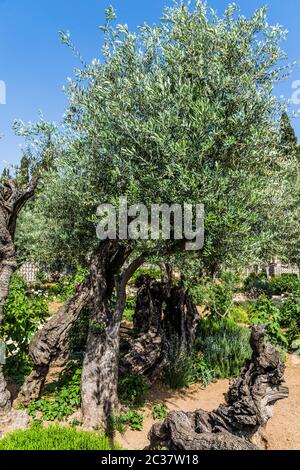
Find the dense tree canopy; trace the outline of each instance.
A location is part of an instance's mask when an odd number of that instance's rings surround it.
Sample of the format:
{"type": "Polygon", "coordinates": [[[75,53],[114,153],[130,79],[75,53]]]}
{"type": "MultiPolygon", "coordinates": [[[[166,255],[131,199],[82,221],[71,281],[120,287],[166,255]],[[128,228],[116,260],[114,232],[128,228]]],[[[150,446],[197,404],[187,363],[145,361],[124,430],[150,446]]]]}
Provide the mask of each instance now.
{"type": "MultiPolygon", "coordinates": [[[[242,17],[234,6],[230,6],[221,20],[206,10],[200,1],[193,10],[183,5],[165,10],[161,24],[151,27],[144,24],[135,35],[124,25],[111,26],[116,16],[112,9],[107,9],[107,24],[103,27],[104,37],[103,56],[77,70],[67,89],[70,105],[66,112],[64,129],[55,142],[59,149],[54,168],[46,174],[34,210],[26,213],[20,225],[19,242],[22,246],[28,225],[35,227],[25,241],[33,254],[48,260],[57,255],[72,261],[85,256],[97,242],[95,232],[97,206],[102,202],[118,203],[119,196],[127,195],[129,203],[203,203],[205,207],[205,244],[200,260],[211,270],[215,264],[232,266],[259,259],[263,246],[270,244],[280,227],[280,217],[283,197],[287,190],[288,177],[295,164],[294,156],[283,155],[280,145],[280,118],[282,106],[273,95],[274,84],[284,76],[286,69],[279,63],[286,58],[278,45],[285,35],[280,28],[268,25],[264,8],[257,11],[250,20],[242,17]]],[[[69,34],[61,33],[62,41],[74,49],[69,34]]]]}
{"type": "Polygon", "coordinates": [[[281,119],[281,138],[280,143],[282,151],[289,158],[294,157],[296,163],[293,171],[289,179],[289,187],[284,199],[285,203],[285,210],[282,216],[284,223],[282,229],[279,233],[279,240],[277,240],[277,248],[276,252],[277,257],[280,257],[291,265],[297,266],[300,270],[300,241],[299,237],[300,233],[300,214],[299,210],[300,192],[300,176],[299,172],[300,154],[300,147],[298,144],[298,140],[294,130],[291,125],[288,115],[284,113],[281,119]]]}

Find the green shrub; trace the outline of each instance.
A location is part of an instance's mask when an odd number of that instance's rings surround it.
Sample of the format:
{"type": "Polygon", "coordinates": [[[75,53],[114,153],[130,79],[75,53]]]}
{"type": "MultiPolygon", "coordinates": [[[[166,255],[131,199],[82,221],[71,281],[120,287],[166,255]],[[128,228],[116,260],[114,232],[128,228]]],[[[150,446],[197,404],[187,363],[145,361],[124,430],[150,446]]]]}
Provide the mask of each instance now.
{"type": "Polygon", "coordinates": [[[202,353],[198,351],[194,351],[191,357],[191,363],[189,367],[189,384],[198,383],[202,384],[205,387],[215,380],[215,375],[213,370],[211,369],[202,353]]]}
{"type": "Polygon", "coordinates": [[[33,450],[113,450],[109,442],[108,438],[101,434],[84,431],[80,431],[73,428],[54,426],[50,426],[44,428],[40,425],[35,424],[27,430],[21,430],[10,433],[0,440],[0,450],[27,450],[25,451],[33,450]]]}
{"type": "Polygon", "coordinates": [[[203,278],[199,284],[190,287],[190,293],[195,304],[200,306],[204,305],[211,314],[225,317],[229,310],[233,300],[233,292],[235,284],[237,281],[237,277],[228,272],[223,272],[220,279],[217,283],[211,280],[212,279],[203,278]]]}
{"type": "Polygon", "coordinates": [[[286,333],[286,336],[289,347],[293,350],[298,349],[298,346],[297,346],[300,340],[300,336],[299,338],[300,332],[299,324],[296,320],[292,320],[291,324],[290,324],[289,328],[286,333]]]}
{"type": "Polygon", "coordinates": [[[179,338],[174,335],[168,343],[167,348],[167,364],[164,373],[164,381],[173,390],[184,388],[194,383],[200,383],[205,386],[206,386],[214,380],[215,376],[206,361],[203,354],[196,349],[192,351],[183,348],[180,344],[179,338]]]}
{"type": "Polygon", "coordinates": [[[298,296],[292,295],[285,299],[282,303],[280,307],[280,325],[283,327],[289,327],[291,326],[293,322],[296,322],[300,330],[300,299],[298,296]]]}
{"type": "Polygon", "coordinates": [[[206,305],[207,302],[209,298],[210,286],[207,282],[203,281],[201,283],[197,285],[190,288],[190,294],[192,298],[194,303],[199,306],[206,305]]]}
{"type": "Polygon", "coordinates": [[[126,306],[123,315],[123,319],[132,322],[135,311],[136,302],[137,298],[137,294],[134,294],[129,297],[128,297],[126,301],[126,306]]]}
{"type": "Polygon", "coordinates": [[[287,274],[282,274],[281,276],[275,277],[271,279],[271,284],[273,291],[274,295],[281,295],[287,293],[296,294],[300,294],[300,280],[297,276],[296,274],[289,274],[285,273],[287,274]]]}
{"type": "Polygon", "coordinates": [[[237,323],[244,324],[250,324],[250,321],[247,309],[239,305],[233,305],[230,311],[228,318],[233,321],[237,323]]]}
{"type": "Polygon", "coordinates": [[[43,297],[42,292],[33,293],[29,291],[23,277],[15,273],[12,278],[7,299],[4,308],[4,322],[0,329],[0,336],[6,341],[8,354],[8,358],[5,367],[6,374],[15,382],[19,384],[23,383],[24,377],[30,373],[31,369],[31,362],[28,356],[28,346],[31,339],[41,323],[44,322],[48,315],[48,307],[47,300],[43,297]]]}
{"type": "Polygon", "coordinates": [[[135,272],[130,281],[131,284],[135,284],[137,280],[140,276],[145,275],[149,276],[156,280],[160,280],[161,278],[161,272],[160,268],[156,267],[144,267],[140,268],[135,272]]]}
{"type": "Polygon", "coordinates": [[[27,352],[20,351],[14,355],[10,355],[7,359],[4,368],[6,376],[8,377],[10,381],[17,385],[22,385],[26,377],[31,373],[32,369],[32,362],[27,352]]]}
{"type": "Polygon", "coordinates": [[[37,281],[38,281],[43,284],[44,283],[47,281],[47,274],[43,271],[41,270],[37,272],[36,277],[37,281]]]}
{"type": "Polygon", "coordinates": [[[250,307],[249,313],[252,324],[264,324],[266,328],[268,337],[271,342],[275,345],[286,346],[288,342],[282,331],[280,327],[280,319],[281,315],[279,309],[275,307],[274,303],[270,299],[263,295],[258,299],[254,305],[250,307]]]}
{"type": "Polygon", "coordinates": [[[143,423],[144,419],[142,414],[136,411],[131,410],[126,413],[122,414],[113,416],[110,420],[108,433],[111,437],[115,436],[117,430],[121,434],[125,433],[128,427],[134,431],[141,431],[143,428],[143,423]]]}
{"type": "Polygon", "coordinates": [[[203,368],[205,366],[210,375],[216,379],[221,378],[229,378],[238,376],[245,362],[251,355],[251,350],[249,342],[250,334],[249,329],[240,326],[228,319],[222,319],[218,321],[212,318],[200,319],[197,329],[195,344],[195,350],[203,354],[204,360],[203,368]]]}
{"type": "Polygon", "coordinates": [[[226,284],[232,288],[232,290],[236,290],[237,286],[239,286],[239,285],[241,281],[240,276],[239,274],[228,271],[223,271],[220,276],[221,281],[226,284]]]}
{"type": "Polygon", "coordinates": [[[193,359],[191,353],[181,346],[181,343],[178,337],[174,335],[167,344],[167,363],[165,367],[164,374],[164,378],[165,382],[170,388],[175,390],[183,388],[187,386],[191,383],[191,374],[193,366],[193,359]]]}
{"type": "Polygon", "coordinates": [[[226,282],[214,283],[210,290],[209,299],[206,306],[206,310],[208,310],[212,316],[219,317],[224,317],[228,315],[233,302],[233,289],[231,284],[226,282]]]}
{"type": "Polygon", "coordinates": [[[292,341],[291,344],[291,348],[293,351],[300,350],[300,337],[298,337],[298,338],[292,341]]]}
{"type": "Polygon", "coordinates": [[[78,267],[76,273],[73,275],[68,274],[60,278],[57,283],[52,289],[52,293],[56,295],[61,302],[63,303],[70,299],[75,293],[79,285],[83,283],[89,273],[89,272],[86,268],[78,267]]]}
{"type": "Polygon", "coordinates": [[[164,420],[168,414],[168,409],[166,405],[164,404],[159,404],[155,405],[152,412],[152,416],[154,420],[164,420]]]}
{"type": "Polygon", "coordinates": [[[116,432],[118,432],[122,435],[124,435],[128,426],[127,421],[125,417],[127,415],[123,414],[119,414],[121,415],[116,415],[109,417],[108,422],[107,431],[106,431],[108,436],[112,438],[114,438],[116,434],[116,432]]]}
{"type": "Polygon", "coordinates": [[[14,274],[12,278],[8,295],[4,308],[4,322],[0,330],[0,336],[4,337],[6,341],[10,340],[8,347],[9,353],[14,353],[18,351],[24,352],[28,352],[28,345],[29,341],[38,328],[41,322],[45,320],[48,314],[48,307],[46,299],[42,295],[36,294],[30,294],[26,284],[22,276],[14,274]]]}
{"type": "Polygon", "coordinates": [[[300,299],[298,296],[292,295],[285,300],[282,304],[280,308],[281,318],[281,325],[287,328],[286,336],[289,346],[293,350],[298,349],[297,345],[299,344],[300,338],[300,299]]]}
{"type": "Polygon", "coordinates": [[[143,404],[147,393],[149,389],[149,387],[146,382],[145,377],[141,375],[133,375],[127,374],[129,375],[125,375],[119,379],[118,388],[118,396],[121,402],[126,405],[133,406],[139,406],[143,404]]]}
{"type": "Polygon", "coordinates": [[[136,411],[128,411],[126,415],[126,422],[127,424],[130,428],[131,429],[135,431],[141,431],[143,428],[143,419],[144,419],[142,414],[136,411]]]}
{"type": "Polygon", "coordinates": [[[244,280],[244,291],[250,296],[254,298],[259,297],[264,294],[268,297],[272,297],[272,286],[267,277],[266,273],[252,273],[244,280]]]}
{"type": "Polygon", "coordinates": [[[51,421],[57,420],[61,421],[72,414],[79,407],[81,402],[80,393],[81,377],[82,369],[75,363],[71,363],[66,370],[62,374],[57,384],[53,384],[45,390],[45,396],[44,396],[38,400],[33,400],[28,406],[28,414],[34,418],[37,416],[37,412],[41,413],[42,420],[51,421]]]}

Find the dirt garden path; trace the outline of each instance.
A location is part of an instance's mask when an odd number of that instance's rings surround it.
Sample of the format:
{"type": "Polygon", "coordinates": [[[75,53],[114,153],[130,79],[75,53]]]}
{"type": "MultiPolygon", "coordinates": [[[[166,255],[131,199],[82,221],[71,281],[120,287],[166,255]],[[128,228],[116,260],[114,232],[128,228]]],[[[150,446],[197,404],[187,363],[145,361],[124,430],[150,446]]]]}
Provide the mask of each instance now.
{"type": "MultiPolygon", "coordinates": [[[[193,411],[198,408],[200,408],[210,411],[216,408],[224,399],[224,393],[227,391],[229,383],[227,380],[221,380],[210,385],[205,389],[201,389],[198,385],[179,392],[170,392],[157,388],[152,391],[149,400],[145,409],[145,413],[143,430],[139,432],[135,431],[127,430],[124,436],[118,434],[116,438],[120,445],[131,450],[140,450],[144,448],[148,445],[147,435],[151,427],[154,422],[151,415],[151,411],[154,405],[158,403],[165,403],[169,410],[174,410],[193,411]]],[[[300,362],[298,359],[298,364],[289,356],[285,375],[286,383],[289,388],[290,394],[289,399],[280,401],[276,404],[274,414],[267,426],[266,433],[269,450],[300,450],[300,362]]]]}

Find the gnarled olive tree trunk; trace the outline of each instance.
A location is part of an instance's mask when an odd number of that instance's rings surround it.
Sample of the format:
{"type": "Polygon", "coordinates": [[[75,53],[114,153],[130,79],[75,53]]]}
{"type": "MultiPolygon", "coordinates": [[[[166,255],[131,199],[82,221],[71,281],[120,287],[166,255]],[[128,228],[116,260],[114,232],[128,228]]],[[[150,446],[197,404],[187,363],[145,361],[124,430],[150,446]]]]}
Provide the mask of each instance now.
{"type": "Polygon", "coordinates": [[[32,399],[38,397],[48,372],[50,362],[63,352],[69,332],[83,308],[88,307],[90,316],[89,321],[89,331],[84,356],[81,387],[81,396],[83,420],[86,427],[97,427],[106,428],[111,417],[118,408],[117,389],[119,365],[120,329],[122,317],[126,302],[126,287],[129,280],[137,269],[145,262],[147,254],[142,254],[125,267],[128,257],[133,253],[133,244],[116,240],[106,240],[101,242],[91,258],[89,288],[85,285],[79,293],[61,309],[59,313],[48,322],[37,334],[30,344],[30,353],[35,365],[33,372],[26,381],[19,397],[19,401],[26,403],[32,399]]]}
{"type": "Polygon", "coordinates": [[[137,298],[135,312],[133,319],[134,328],[138,333],[130,342],[130,351],[120,361],[120,369],[121,373],[129,373],[137,375],[142,374],[148,377],[149,380],[154,380],[161,371],[165,363],[164,348],[165,336],[163,326],[163,303],[165,299],[165,284],[154,280],[148,276],[142,276],[137,280],[136,284],[139,289],[137,294],[137,298]]]}
{"type": "Polygon", "coordinates": [[[112,260],[114,249],[113,243],[108,242],[103,245],[98,257],[95,257],[92,264],[92,275],[90,297],[90,312],[89,329],[83,365],[81,388],[82,411],[84,419],[84,423],[86,427],[100,426],[106,420],[106,416],[112,413],[116,403],[117,398],[115,388],[115,384],[117,380],[117,359],[115,351],[118,351],[118,343],[119,339],[118,322],[111,305],[112,289],[111,279],[109,279],[110,269],[110,265],[112,260]]]}
{"type": "MultiPolygon", "coordinates": [[[[118,382],[120,337],[120,326],[126,302],[126,287],[129,280],[137,269],[142,265],[151,253],[143,253],[131,262],[128,266],[124,268],[126,261],[133,251],[133,242],[127,242],[106,240],[101,244],[92,264],[92,275],[90,299],[90,318],[89,331],[84,358],[81,388],[82,410],[85,427],[100,427],[105,429],[109,424],[110,419],[118,408],[117,388],[118,382]],[[112,297],[114,290],[116,295],[116,301],[112,297]]],[[[162,256],[180,248],[182,243],[175,242],[165,250],[154,250],[155,254],[162,256]]]]}
{"type": "MultiPolygon", "coordinates": [[[[107,284],[106,273],[109,263],[113,261],[109,256],[105,259],[105,249],[111,249],[111,244],[102,242],[94,252],[90,258],[90,275],[86,280],[79,288],[72,298],[65,303],[59,310],[34,336],[29,345],[29,353],[33,363],[33,371],[27,378],[20,391],[17,402],[23,404],[28,404],[31,400],[39,398],[52,362],[56,360],[60,357],[67,356],[69,352],[69,335],[84,308],[90,311],[97,311],[96,303],[102,301],[107,293],[105,287],[105,282],[109,289],[111,297],[113,286],[113,279],[108,280],[109,284],[107,284]]],[[[90,325],[90,330],[96,331],[94,319],[91,318],[90,325]]]]}
{"type": "Polygon", "coordinates": [[[18,397],[18,402],[25,404],[39,397],[48,372],[51,362],[67,353],[69,334],[83,309],[88,308],[90,314],[88,336],[84,355],[81,390],[82,411],[85,427],[106,427],[110,418],[117,406],[117,392],[120,326],[126,301],[126,286],[128,281],[137,268],[143,264],[145,258],[141,255],[122,271],[125,262],[132,251],[132,247],[117,241],[106,240],[101,243],[95,251],[91,258],[89,279],[83,284],[73,298],[66,303],[36,334],[32,340],[29,349],[35,368],[25,382],[18,397]],[[116,293],[116,301],[112,294],[116,293]]]}
{"type": "Polygon", "coordinates": [[[29,345],[29,353],[33,363],[33,371],[27,378],[20,391],[17,401],[18,403],[27,404],[32,400],[39,398],[40,394],[48,373],[51,363],[60,357],[68,353],[69,345],[69,335],[71,330],[78,319],[83,309],[88,307],[90,288],[90,279],[87,279],[78,289],[74,296],[61,307],[56,315],[53,316],[33,337],[29,345]]]}
{"type": "Polygon", "coordinates": [[[118,382],[120,327],[126,300],[126,284],[134,272],[144,261],[143,255],[139,257],[120,273],[121,269],[133,249],[129,246],[125,247],[118,241],[107,241],[102,244],[99,252],[92,265],[92,281],[90,297],[90,317],[89,332],[84,357],[81,388],[82,409],[84,424],[87,428],[96,427],[107,429],[110,419],[117,410],[118,406],[117,388],[118,382]],[[111,298],[115,287],[116,301],[111,298]]]}
{"type": "MultiPolygon", "coordinates": [[[[4,306],[8,294],[11,277],[17,267],[16,250],[14,241],[17,217],[20,211],[26,203],[34,194],[35,189],[37,185],[38,179],[34,178],[25,189],[20,188],[16,181],[11,180],[5,183],[0,189],[0,329],[4,319],[4,306]]],[[[10,396],[3,373],[3,368],[0,364],[0,413],[6,413],[11,407],[10,396]]]]}
{"type": "Polygon", "coordinates": [[[164,446],[171,450],[253,450],[259,448],[250,441],[262,426],[264,427],[272,415],[274,405],[277,401],[288,397],[288,388],[283,385],[284,381],[283,377],[285,366],[281,360],[279,352],[272,346],[264,342],[265,330],[263,325],[257,325],[252,328],[251,343],[253,351],[252,359],[247,361],[239,376],[230,387],[226,397],[226,403],[219,406],[217,410],[209,412],[200,409],[194,412],[171,412],[163,423],[154,425],[149,433],[150,447],[154,449],[158,446],[164,446]]]}
{"type": "Polygon", "coordinates": [[[159,375],[167,362],[169,345],[170,342],[176,340],[176,344],[179,350],[187,352],[191,350],[193,344],[198,313],[196,308],[190,296],[184,287],[177,285],[171,286],[169,282],[165,283],[154,281],[150,278],[146,276],[142,276],[136,283],[139,288],[134,319],[134,326],[138,333],[132,342],[130,351],[120,360],[120,369],[123,373],[128,372],[134,374],[143,374],[147,376],[150,381],[154,381],[159,375]]]}

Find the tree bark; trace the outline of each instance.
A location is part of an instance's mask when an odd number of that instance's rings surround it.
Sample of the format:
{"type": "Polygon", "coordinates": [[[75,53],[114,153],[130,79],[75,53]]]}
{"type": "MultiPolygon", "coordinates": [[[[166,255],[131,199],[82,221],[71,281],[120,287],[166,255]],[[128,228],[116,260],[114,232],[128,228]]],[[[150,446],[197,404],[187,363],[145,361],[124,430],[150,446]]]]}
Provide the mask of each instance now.
{"type": "Polygon", "coordinates": [[[136,259],[119,275],[121,269],[132,250],[130,246],[123,245],[118,241],[104,241],[95,251],[92,257],[90,266],[91,272],[89,279],[81,287],[74,297],[63,306],[55,316],[50,319],[34,337],[30,344],[30,355],[34,364],[34,369],[25,382],[19,395],[18,402],[25,404],[39,397],[47,375],[51,362],[67,353],[69,335],[83,308],[88,308],[90,314],[88,335],[83,365],[81,392],[83,418],[86,427],[103,427],[107,426],[109,418],[117,406],[117,390],[119,347],[120,325],[126,301],[126,285],[133,272],[145,261],[143,256],[136,259]],[[112,297],[115,288],[117,299],[115,306],[112,297]]]}
{"type": "Polygon", "coordinates": [[[260,428],[265,426],[272,415],[274,405],[277,401],[288,397],[288,389],[282,385],[284,381],[283,377],[285,366],[281,361],[279,352],[272,346],[264,343],[265,329],[261,324],[252,328],[251,343],[253,351],[252,359],[246,362],[245,366],[242,370],[240,376],[230,387],[226,397],[226,403],[219,406],[217,410],[210,412],[199,410],[190,413],[180,412],[173,412],[169,414],[163,423],[154,425],[149,433],[150,447],[154,450],[158,445],[164,446],[171,450],[244,450],[259,449],[250,441],[260,428]]]}
{"type": "Polygon", "coordinates": [[[84,425],[89,428],[99,426],[103,423],[108,424],[106,421],[113,411],[116,404],[115,382],[117,381],[117,360],[115,352],[118,350],[118,325],[116,320],[110,309],[111,294],[109,292],[107,275],[107,271],[110,260],[110,246],[108,243],[99,259],[95,259],[92,268],[92,283],[90,297],[91,297],[89,330],[83,365],[81,388],[82,411],[84,419],[84,425]]]}
{"type": "Polygon", "coordinates": [[[164,294],[164,284],[160,282],[155,281],[150,277],[146,275],[142,275],[136,282],[136,286],[139,287],[137,296],[135,312],[133,318],[133,323],[134,327],[140,334],[148,332],[150,328],[160,331],[162,319],[162,307],[165,295],[164,294]]]}
{"type": "Polygon", "coordinates": [[[132,263],[120,276],[119,272],[133,249],[129,246],[125,247],[118,241],[104,241],[92,264],[92,276],[90,298],[90,317],[89,332],[84,357],[81,388],[82,410],[85,428],[97,427],[107,429],[111,418],[118,407],[117,391],[118,379],[119,345],[121,319],[125,307],[126,297],[126,285],[132,270],[142,262],[142,258],[137,262],[132,263]],[[116,290],[116,305],[113,305],[112,297],[114,286],[116,290]]]}
{"type": "MultiPolygon", "coordinates": [[[[0,329],[4,320],[4,306],[8,294],[11,277],[17,266],[16,251],[14,241],[17,217],[20,211],[29,199],[33,196],[37,185],[38,179],[34,178],[24,190],[20,188],[16,181],[10,180],[3,185],[0,190],[0,329]]],[[[10,396],[4,376],[3,372],[3,368],[0,364],[0,413],[5,413],[10,410],[11,406],[10,396]]]]}
{"type": "Polygon", "coordinates": [[[90,281],[88,278],[79,288],[75,295],[60,308],[57,314],[52,317],[35,335],[31,341],[29,347],[29,353],[33,363],[33,372],[27,377],[18,396],[17,403],[28,404],[31,400],[39,398],[50,367],[51,362],[68,353],[68,344],[70,331],[79,317],[82,310],[88,307],[90,288],[90,281]]]}
{"type": "Polygon", "coordinates": [[[196,323],[198,316],[197,310],[188,292],[181,286],[175,286],[170,289],[168,297],[166,299],[166,310],[163,321],[167,339],[168,341],[175,335],[179,338],[181,346],[185,350],[190,351],[193,345],[196,327],[196,323]]]}
{"type": "Polygon", "coordinates": [[[130,352],[121,359],[120,364],[120,369],[122,373],[128,372],[136,375],[143,374],[152,382],[159,376],[167,362],[168,344],[171,339],[176,336],[178,342],[178,346],[183,350],[187,351],[191,350],[193,344],[197,317],[198,313],[187,291],[182,286],[170,286],[169,282],[163,283],[151,280],[149,277],[143,276],[136,283],[140,287],[137,297],[136,309],[134,317],[134,326],[139,332],[132,342],[130,352]],[[166,305],[165,311],[163,308],[164,301],[166,305]]]}
{"type": "Polygon", "coordinates": [[[163,302],[165,297],[164,286],[165,284],[155,281],[148,276],[141,276],[137,281],[137,287],[140,287],[138,292],[135,313],[133,319],[134,328],[138,333],[135,338],[131,341],[131,350],[120,361],[120,373],[130,373],[136,375],[142,374],[148,377],[152,382],[162,370],[164,363],[163,346],[164,342],[163,321],[163,302]]]}

